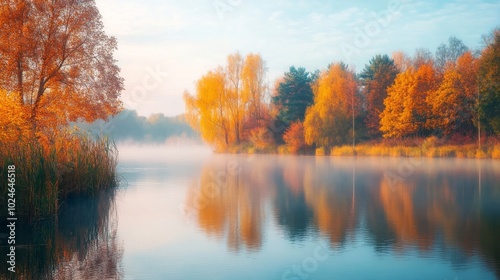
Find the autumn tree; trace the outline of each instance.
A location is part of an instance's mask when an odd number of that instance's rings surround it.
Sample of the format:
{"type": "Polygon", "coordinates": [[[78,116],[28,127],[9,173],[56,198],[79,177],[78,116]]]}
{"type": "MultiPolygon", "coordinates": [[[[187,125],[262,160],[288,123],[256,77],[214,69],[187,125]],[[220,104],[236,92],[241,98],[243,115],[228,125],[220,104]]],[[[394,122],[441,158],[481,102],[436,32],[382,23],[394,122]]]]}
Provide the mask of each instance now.
{"type": "Polygon", "coordinates": [[[377,55],[371,59],[368,65],[366,65],[360,76],[363,87],[362,89],[366,104],[365,104],[367,113],[365,121],[370,136],[375,137],[380,136],[380,115],[384,108],[384,100],[387,96],[387,88],[391,86],[398,72],[398,70],[393,60],[386,55],[377,55]]]}
{"type": "Polygon", "coordinates": [[[250,123],[250,127],[255,127],[262,118],[263,110],[264,110],[263,106],[266,90],[265,76],[266,72],[266,68],[264,60],[262,59],[260,55],[250,53],[245,58],[243,68],[241,74],[243,86],[242,90],[244,95],[247,96],[249,104],[247,109],[248,111],[247,115],[250,123]]]}
{"type": "Polygon", "coordinates": [[[8,96],[16,96],[17,103],[25,112],[24,116],[28,118],[33,131],[42,131],[51,128],[56,128],[78,119],[89,121],[115,114],[121,109],[119,96],[123,86],[123,80],[119,75],[119,70],[113,57],[113,53],[117,46],[116,39],[105,34],[100,14],[94,0],[61,0],[57,1],[17,0],[3,0],[0,9],[0,80],[0,88],[6,91],[8,96]]]}
{"type": "Polygon", "coordinates": [[[245,121],[258,115],[265,119],[268,113],[262,103],[265,89],[265,64],[260,56],[251,54],[244,60],[239,53],[228,55],[227,65],[210,71],[196,82],[196,92],[194,96],[185,91],[184,96],[187,119],[194,129],[199,131],[203,139],[219,150],[224,150],[230,146],[237,145],[251,137],[252,133],[245,133],[245,121]]]}
{"type": "Polygon", "coordinates": [[[480,98],[479,107],[482,121],[480,122],[485,124],[487,130],[499,135],[500,133],[500,78],[500,29],[498,28],[493,31],[491,35],[485,37],[485,42],[486,46],[482,52],[479,64],[479,84],[480,98]]]}
{"type": "Polygon", "coordinates": [[[430,126],[440,134],[450,134],[456,130],[460,126],[460,122],[464,120],[461,114],[466,113],[463,111],[466,100],[463,99],[462,90],[460,80],[460,76],[454,67],[450,66],[445,70],[443,80],[437,90],[426,98],[432,109],[432,118],[429,118],[430,126]]]}
{"type": "Polygon", "coordinates": [[[464,134],[472,132],[477,114],[476,102],[477,98],[477,60],[473,57],[471,52],[469,50],[454,61],[448,62],[444,71],[443,78],[437,90],[426,98],[432,109],[432,116],[429,117],[432,127],[438,134],[444,134],[449,135],[453,133],[460,133],[464,134]]]}
{"type": "Polygon", "coordinates": [[[225,71],[226,78],[225,89],[227,93],[226,97],[227,101],[226,105],[228,108],[229,120],[233,128],[236,144],[240,144],[243,131],[244,112],[246,109],[249,98],[242,90],[242,81],[241,76],[243,68],[243,58],[238,52],[227,56],[227,65],[225,71]]]}
{"type": "Polygon", "coordinates": [[[320,75],[314,88],[314,104],[307,109],[304,124],[304,131],[306,143],[310,145],[315,144],[322,147],[329,148],[335,145],[344,144],[353,139],[351,136],[354,130],[354,118],[359,110],[359,105],[357,93],[357,83],[354,72],[348,69],[346,65],[342,63],[330,64],[330,67],[320,75]]]}
{"type": "Polygon", "coordinates": [[[380,115],[380,130],[385,138],[399,138],[405,136],[411,127],[411,114],[407,108],[406,103],[407,95],[411,92],[413,92],[416,84],[414,74],[412,68],[397,75],[393,85],[387,89],[387,97],[384,101],[384,110],[380,115]]]}
{"type": "Polygon", "coordinates": [[[392,137],[399,138],[407,136],[425,136],[429,131],[428,117],[431,115],[430,108],[427,102],[427,97],[435,91],[438,84],[438,79],[432,63],[429,62],[421,65],[416,71],[413,67],[397,75],[393,85],[387,89],[388,96],[384,101],[385,108],[380,117],[380,129],[384,137],[392,137]]]}
{"type": "Polygon", "coordinates": [[[199,131],[203,139],[217,148],[220,149],[227,147],[233,140],[232,122],[230,112],[231,108],[227,103],[233,101],[227,97],[228,93],[226,87],[226,75],[222,67],[210,71],[196,82],[196,95],[192,96],[187,92],[183,93],[186,107],[186,116],[189,123],[195,130],[199,131]]]}

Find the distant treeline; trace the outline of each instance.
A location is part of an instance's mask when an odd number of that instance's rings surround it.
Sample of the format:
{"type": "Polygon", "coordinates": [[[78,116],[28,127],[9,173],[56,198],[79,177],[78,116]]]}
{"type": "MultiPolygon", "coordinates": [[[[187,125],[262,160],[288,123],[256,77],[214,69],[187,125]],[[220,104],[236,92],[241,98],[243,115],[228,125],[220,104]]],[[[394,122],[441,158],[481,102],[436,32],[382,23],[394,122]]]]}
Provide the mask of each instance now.
{"type": "Polygon", "coordinates": [[[117,142],[131,141],[135,142],[156,143],[164,143],[168,139],[174,137],[188,138],[194,140],[199,139],[196,132],[188,125],[183,115],[168,117],[161,113],[156,113],[149,116],[150,117],[139,116],[135,110],[125,109],[122,112],[106,121],[99,120],[90,124],[86,123],[76,123],[79,128],[89,131],[95,135],[107,135],[117,142]]]}
{"type": "MultiPolygon", "coordinates": [[[[472,50],[456,37],[450,37],[447,43],[441,44],[434,53],[426,49],[418,48],[413,56],[397,50],[391,56],[384,54],[375,55],[359,74],[342,61],[333,61],[326,69],[309,72],[302,68],[293,66],[271,85],[265,81],[266,64],[259,54],[249,54],[244,57],[237,53],[228,56],[226,65],[212,69],[197,81],[195,93],[185,92],[184,97],[187,111],[186,118],[194,129],[200,132],[202,138],[217,150],[223,152],[276,152],[309,153],[320,150],[327,154],[335,147],[360,143],[378,143],[396,140],[398,145],[428,138],[440,145],[481,143],[488,136],[494,143],[500,134],[500,29],[496,29],[490,34],[484,36],[482,49],[472,50]]],[[[485,148],[478,144],[478,150],[485,148]]]]}

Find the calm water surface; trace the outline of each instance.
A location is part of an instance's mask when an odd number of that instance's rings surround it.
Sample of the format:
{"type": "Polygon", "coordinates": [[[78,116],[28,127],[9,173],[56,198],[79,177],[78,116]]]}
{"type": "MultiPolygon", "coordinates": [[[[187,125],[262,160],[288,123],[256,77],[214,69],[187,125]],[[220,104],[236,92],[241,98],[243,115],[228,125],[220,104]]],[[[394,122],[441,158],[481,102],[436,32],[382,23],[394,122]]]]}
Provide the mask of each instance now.
{"type": "MultiPolygon", "coordinates": [[[[146,153],[141,159],[124,156],[120,159],[119,170],[122,176],[122,188],[97,200],[67,203],[73,212],[62,217],[57,226],[44,236],[48,240],[28,240],[32,243],[54,242],[55,252],[31,257],[27,271],[38,270],[59,279],[123,278],[128,279],[437,279],[495,279],[500,277],[500,162],[485,160],[378,158],[345,158],[257,155],[203,155],[170,158],[168,154],[158,153],[156,159],[146,153]],[[32,262],[43,257],[56,259],[52,261],[38,261],[34,267],[32,262]]],[[[40,251],[32,248],[24,251],[34,254],[40,251]]]]}

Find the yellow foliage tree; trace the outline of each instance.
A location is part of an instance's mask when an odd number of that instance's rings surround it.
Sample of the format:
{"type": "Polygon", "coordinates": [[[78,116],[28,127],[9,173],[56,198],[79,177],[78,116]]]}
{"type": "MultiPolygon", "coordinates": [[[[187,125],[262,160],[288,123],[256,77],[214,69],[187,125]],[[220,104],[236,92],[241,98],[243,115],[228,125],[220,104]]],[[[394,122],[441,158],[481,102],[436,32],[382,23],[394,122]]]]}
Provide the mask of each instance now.
{"type": "Polygon", "coordinates": [[[219,67],[215,70],[211,70],[196,83],[196,95],[192,96],[188,92],[184,93],[187,119],[192,127],[200,132],[202,138],[218,150],[224,150],[233,145],[237,145],[249,138],[252,133],[244,133],[244,121],[251,118],[250,114],[266,114],[261,105],[264,89],[265,73],[264,62],[260,56],[251,54],[244,60],[239,53],[228,55],[226,67],[219,67]]]}
{"type": "Polygon", "coordinates": [[[244,61],[242,57],[239,53],[228,55],[226,70],[225,69],[226,80],[225,89],[227,93],[226,97],[227,101],[226,107],[228,108],[229,119],[233,128],[232,130],[235,136],[235,143],[238,144],[241,142],[243,133],[243,122],[249,96],[242,89],[243,86],[241,76],[243,68],[243,63],[244,61]]]}
{"type": "Polygon", "coordinates": [[[212,144],[217,148],[227,147],[232,140],[231,129],[231,123],[229,117],[229,113],[228,102],[230,101],[227,97],[225,74],[222,68],[220,67],[215,70],[210,71],[196,82],[196,97],[191,96],[185,91],[184,98],[186,106],[187,118],[193,128],[199,131],[205,141],[212,144]]]}
{"type": "Polygon", "coordinates": [[[243,90],[244,94],[248,99],[248,113],[249,121],[256,125],[261,118],[264,95],[266,90],[265,78],[265,74],[266,70],[265,63],[260,55],[251,53],[246,56],[243,67],[241,75],[243,84],[243,90]]]}
{"type": "Polygon", "coordinates": [[[347,68],[342,62],[330,65],[329,69],[321,74],[314,87],[314,104],[307,109],[304,124],[305,142],[310,145],[315,144],[327,148],[337,145],[344,144],[353,139],[350,137],[354,124],[354,118],[358,111],[357,83],[355,77],[355,73],[347,68]]]}
{"type": "Polygon", "coordinates": [[[429,123],[432,129],[448,134],[453,131],[457,127],[460,120],[460,109],[463,109],[461,95],[460,76],[454,67],[448,67],[444,73],[443,80],[437,90],[432,94],[427,97],[427,101],[430,105],[432,109],[432,114],[433,118],[429,119],[429,123]]]}

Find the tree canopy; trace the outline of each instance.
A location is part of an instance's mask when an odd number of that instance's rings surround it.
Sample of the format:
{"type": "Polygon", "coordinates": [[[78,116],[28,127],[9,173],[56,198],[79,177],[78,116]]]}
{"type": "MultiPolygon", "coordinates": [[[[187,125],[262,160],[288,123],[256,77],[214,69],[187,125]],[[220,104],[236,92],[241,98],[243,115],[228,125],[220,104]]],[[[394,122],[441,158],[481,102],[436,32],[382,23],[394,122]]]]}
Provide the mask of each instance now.
{"type": "Polygon", "coordinates": [[[311,85],[313,81],[312,76],[306,69],[301,67],[297,68],[293,66],[284,75],[284,81],[279,84],[276,96],[273,97],[273,103],[279,107],[280,111],[278,117],[287,127],[290,123],[298,120],[303,121],[307,107],[313,103],[313,94],[311,85]]]}
{"type": "Polygon", "coordinates": [[[0,87],[9,98],[14,96],[18,105],[23,111],[23,117],[29,122],[31,130],[39,132],[52,128],[56,128],[78,119],[90,121],[116,114],[121,108],[119,96],[123,88],[123,80],[119,75],[119,69],[112,54],[117,47],[116,39],[105,34],[100,14],[94,0],[63,0],[55,1],[19,0],[4,0],[0,8],[0,80],[0,87]]]}
{"type": "Polygon", "coordinates": [[[266,107],[263,103],[266,91],[265,83],[265,63],[258,54],[248,54],[244,60],[238,52],[227,57],[227,63],[225,67],[220,66],[215,69],[211,70],[197,81],[195,95],[185,92],[184,97],[188,120],[193,127],[200,132],[202,138],[217,149],[224,150],[230,146],[239,144],[243,141],[248,139],[252,133],[248,131],[256,127],[261,118],[267,115],[266,107]]]}
{"type": "Polygon", "coordinates": [[[314,104],[308,108],[305,116],[304,125],[305,140],[308,145],[315,144],[319,146],[329,148],[335,145],[345,144],[351,139],[352,131],[349,131],[354,120],[352,116],[359,112],[359,102],[357,94],[357,83],[355,73],[347,68],[346,64],[340,63],[335,63],[330,65],[329,69],[323,72],[318,79],[314,87],[314,104]]]}
{"type": "MultiPolygon", "coordinates": [[[[375,55],[358,75],[341,62],[329,64],[326,70],[309,73],[302,67],[293,67],[275,80],[271,99],[262,98],[261,94],[268,88],[263,81],[263,60],[257,56],[248,56],[244,59],[237,55],[231,55],[228,59],[228,66],[210,71],[197,82],[197,95],[186,95],[185,100],[192,126],[198,129],[207,141],[217,146],[243,145],[268,151],[269,146],[284,145],[289,152],[300,153],[316,147],[328,152],[333,146],[349,144],[356,139],[363,141],[390,138],[450,137],[454,141],[465,138],[469,143],[478,131],[491,135],[500,135],[500,71],[500,33],[497,28],[490,36],[486,36],[484,50],[471,52],[457,37],[450,37],[447,43],[439,46],[434,54],[427,49],[417,48],[412,56],[400,51],[394,52],[391,58],[385,54],[375,55]]],[[[283,146],[278,146],[275,150],[281,152],[283,146]]]]}
{"type": "Polygon", "coordinates": [[[487,126],[488,130],[496,134],[500,134],[500,69],[500,29],[498,28],[493,31],[491,35],[485,37],[485,42],[486,46],[482,52],[479,64],[479,72],[480,106],[480,112],[482,120],[487,126]]]}

